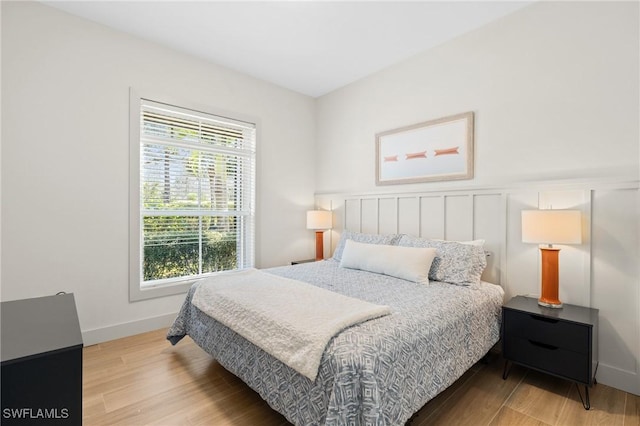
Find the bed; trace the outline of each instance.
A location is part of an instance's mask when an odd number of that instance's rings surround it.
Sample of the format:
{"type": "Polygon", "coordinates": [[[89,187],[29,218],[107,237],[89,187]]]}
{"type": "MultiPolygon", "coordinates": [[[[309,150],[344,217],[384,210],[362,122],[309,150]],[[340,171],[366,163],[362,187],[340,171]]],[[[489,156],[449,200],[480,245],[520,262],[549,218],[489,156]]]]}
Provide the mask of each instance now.
{"type": "Polygon", "coordinates": [[[449,386],[486,354],[499,339],[501,310],[504,293],[500,286],[480,281],[485,254],[481,244],[437,241],[398,235],[379,236],[345,232],[331,260],[265,269],[266,274],[293,279],[374,304],[389,306],[391,313],[350,326],[331,338],[325,348],[314,381],[303,375],[194,306],[192,300],[202,282],[195,283],[190,290],[176,319],[167,334],[167,339],[174,345],[187,334],[223,366],[250,386],[274,409],[295,425],[402,425],[427,402],[449,386]],[[433,248],[435,255],[428,268],[428,281],[413,281],[369,270],[371,265],[360,268],[346,267],[345,260],[350,253],[349,239],[371,245],[433,248]]]}

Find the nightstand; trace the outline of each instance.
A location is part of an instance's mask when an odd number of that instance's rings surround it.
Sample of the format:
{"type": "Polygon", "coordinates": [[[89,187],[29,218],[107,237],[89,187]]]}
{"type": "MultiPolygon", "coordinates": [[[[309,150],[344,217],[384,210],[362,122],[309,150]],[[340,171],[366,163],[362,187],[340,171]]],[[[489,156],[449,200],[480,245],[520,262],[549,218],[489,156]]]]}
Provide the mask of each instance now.
{"type": "Polygon", "coordinates": [[[296,260],[291,262],[291,265],[295,265],[305,263],[309,263],[314,262],[317,260],[315,259],[306,259],[302,260],[296,260]]]}
{"type": "Polygon", "coordinates": [[[597,383],[595,377],[598,364],[598,310],[579,306],[566,304],[561,309],[541,307],[535,298],[516,296],[503,306],[502,315],[502,348],[505,361],[503,379],[507,378],[511,362],[565,379],[573,381],[576,385],[585,410],[590,408],[588,388],[597,383]],[[585,385],[585,399],[582,398],[578,384],[585,385]]]}
{"type": "Polygon", "coordinates": [[[1,352],[1,385],[2,425],[16,425],[46,424],[82,425],[82,394],[83,342],[73,293],[59,295],[20,300],[1,302],[1,352]]]}

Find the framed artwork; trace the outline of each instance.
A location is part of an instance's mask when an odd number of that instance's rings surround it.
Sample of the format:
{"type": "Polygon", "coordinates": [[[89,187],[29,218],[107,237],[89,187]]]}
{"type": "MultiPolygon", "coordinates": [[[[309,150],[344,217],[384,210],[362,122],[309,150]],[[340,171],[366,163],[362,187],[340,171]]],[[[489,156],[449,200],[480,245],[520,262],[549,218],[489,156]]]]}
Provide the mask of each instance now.
{"type": "Polygon", "coordinates": [[[474,153],[474,112],[466,112],[376,134],[376,185],[398,184],[466,179],[473,179],[474,153]]]}

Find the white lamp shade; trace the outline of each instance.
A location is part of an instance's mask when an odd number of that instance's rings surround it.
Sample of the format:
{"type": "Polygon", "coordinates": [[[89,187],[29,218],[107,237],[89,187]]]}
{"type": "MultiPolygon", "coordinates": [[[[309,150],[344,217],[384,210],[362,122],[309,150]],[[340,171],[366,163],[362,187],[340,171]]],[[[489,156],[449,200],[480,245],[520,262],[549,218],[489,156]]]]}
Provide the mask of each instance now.
{"type": "Polygon", "coordinates": [[[307,211],[307,229],[320,230],[326,230],[332,228],[332,212],[323,210],[316,210],[312,211],[307,211]]]}
{"type": "Polygon", "coordinates": [[[577,210],[522,210],[522,241],[526,243],[549,244],[580,244],[582,231],[581,216],[581,212],[577,210]]]}

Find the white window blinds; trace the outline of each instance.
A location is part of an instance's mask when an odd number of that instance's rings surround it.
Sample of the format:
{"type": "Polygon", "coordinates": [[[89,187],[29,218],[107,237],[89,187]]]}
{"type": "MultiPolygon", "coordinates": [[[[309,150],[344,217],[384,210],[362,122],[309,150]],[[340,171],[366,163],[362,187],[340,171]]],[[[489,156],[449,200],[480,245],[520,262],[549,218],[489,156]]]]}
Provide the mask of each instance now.
{"type": "Polygon", "coordinates": [[[255,125],[201,112],[141,99],[140,116],[140,213],[141,253],[141,287],[183,280],[213,272],[251,267],[254,263],[255,125]]]}

